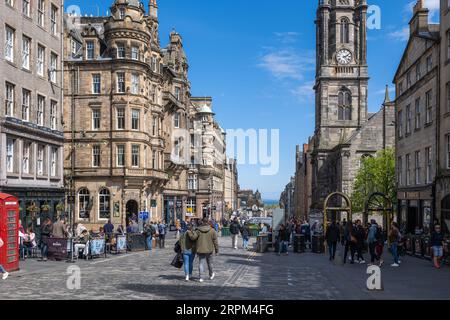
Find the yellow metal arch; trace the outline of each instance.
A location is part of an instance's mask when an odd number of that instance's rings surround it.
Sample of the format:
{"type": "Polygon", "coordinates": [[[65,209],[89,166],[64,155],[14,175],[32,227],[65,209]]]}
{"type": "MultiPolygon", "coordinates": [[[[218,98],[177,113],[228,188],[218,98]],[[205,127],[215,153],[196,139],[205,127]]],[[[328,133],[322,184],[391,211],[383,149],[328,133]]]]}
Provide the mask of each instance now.
{"type": "Polygon", "coordinates": [[[324,203],[323,225],[324,231],[324,236],[327,229],[327,212],[330,211],[343,211],[347,212],[347,218],[350,223],[352,220],[352,203],[349,197],[345,194],[341,192],[334,192],[327,196],[327,197],[324,203]],[[334,196],[337,196],[345,200],[347,206],[343,207],[330,207],[328,206],[330,201],[334,196]]]}

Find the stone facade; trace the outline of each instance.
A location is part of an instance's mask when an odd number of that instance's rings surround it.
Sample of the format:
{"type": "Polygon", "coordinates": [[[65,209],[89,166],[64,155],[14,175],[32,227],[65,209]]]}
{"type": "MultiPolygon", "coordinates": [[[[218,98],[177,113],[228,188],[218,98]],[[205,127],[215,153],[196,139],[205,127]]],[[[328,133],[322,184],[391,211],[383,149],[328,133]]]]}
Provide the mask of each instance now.
{"type": "Polygon", "coordinates": [[[0,38],[3,48],[0,52],[0,192],[11,194],[19,198],[21,220],[26,225],[39,222],[30,211],[33,204],[42,210],[36,217],[42,220],[47,217],[56,218],[57,212],[64,210],[56,205],[64,203],[63,157],[62,108],[62,81],[63,77],[62,62],[62,14],[64,10],[62,1],[44,2],[42,10],[37,11],[37,2],[28,3],[20,1],[1,1],[0,6],[1,29],[0,38]]]}
{"type": "Polygon", "coordinates": [[[325,198],[332,192],[340,191],[350,195],[352,191],[353,182],[359,168],[360,161],[362,157],[375,154],[378,150],[392,146],[394,142],[394,108],[387,98],[380,111],[375,114],[369,114],[367,105],[368,87],[367,44],[366,28],[367,2],[362,0],[339,1],[325,0],[320,2],[317,12],[317,54],[316,83],[314,88],[316,93],[316,127],[314,136],[311,142],[312,151],[311,155],[312,167],[312,197],[311,210],[322,211],[325,198]]]}
{"type": "Polygon", "coordinates": [[[238,180],[237,161],[234,159],[228,159],[225,165],[224,180],[224,193],[225,211],[227,214],[231,214],[237,210],[237,193],[239,189],[238,180]]]}
{"type": "Polygon", "coordinates": [[[439,25],[428,24],[428,9],[424,8],[422,1],[418,1],[414,8],[413,17],[410,22],[410,37],[394,79],[396,87],[396,99],[395,103],[397,128],[396,139],[398,206],[398,220],[406,228],[406,232],[413,233],[418,225],[428,231],[435,215],[434,204],[434,187],[437,170],[437,131],[439,120],[438,90],[439,84],[439,25]]]}
{"type": "Polygon", "coordinates": [[[439,116],[439,142],[438,173],[436,187],[436,206],[437,218],[450,233],[450,3],[446,0],[441,0],[440,13],[440,69],[439,73],[440,77],[439,89],[440,93],[439,102],[440,109],[439,116]]]}
{"type": "Polygon", "coordinates": [[[302,151],[300,151],[300,146],[297,146],[296,151],[296,169],[295,176],[294,199],[294,203],[295,217],[302,220],[307,220],[309,211],[311,206],[312,194],[312,184],[311,186],[312,178],[311,149],[310,143],[303,145],[302,151]]]}

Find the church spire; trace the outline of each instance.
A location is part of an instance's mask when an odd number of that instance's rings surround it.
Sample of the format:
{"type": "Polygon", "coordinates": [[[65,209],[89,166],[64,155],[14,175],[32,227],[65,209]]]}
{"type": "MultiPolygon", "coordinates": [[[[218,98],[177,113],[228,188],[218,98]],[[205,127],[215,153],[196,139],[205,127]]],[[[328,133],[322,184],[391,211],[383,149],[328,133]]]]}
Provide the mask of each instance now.
{"type": "Polygon", "coordinates": [[[384,104],[390,103],[391,102],[390,100],[389,87],[390,86],[386,85],[385,97],[384,104]]]}

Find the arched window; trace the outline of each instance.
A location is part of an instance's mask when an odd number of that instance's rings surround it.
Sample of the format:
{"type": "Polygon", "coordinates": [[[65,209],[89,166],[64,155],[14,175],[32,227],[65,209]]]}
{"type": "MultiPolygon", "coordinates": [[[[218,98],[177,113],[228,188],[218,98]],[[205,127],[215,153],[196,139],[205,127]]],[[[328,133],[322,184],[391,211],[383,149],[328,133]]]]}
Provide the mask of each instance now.
{"type": "Polygon", "coordinates": [[[351,120],[352,118],[352,101],[351,92],[347,90],[343,90],[339,92],[338,97],[338,119],[341,120],[351,120]]]}
{"type": "Polygon", "coordinates": [[[346,18],[342,18],[340,27],[341,27],[340,33],[341,39],[341,43],[349,43],[349,20],[346,18]]]}
{"type": "Polygon", "coordinates": [[[109,219],[110,217],[110,207],[111,209],[110,202],[110,193],[108,189],[104,188],[99,193],[99,218],[102,219],[109,219]]]}
{"type": "Polygon", "coordinates": [[[78,195],[78,213],[79,219],[89,219],[90,203],[90,194],[88,189],[84,188],[79,190],[78,195]]]}

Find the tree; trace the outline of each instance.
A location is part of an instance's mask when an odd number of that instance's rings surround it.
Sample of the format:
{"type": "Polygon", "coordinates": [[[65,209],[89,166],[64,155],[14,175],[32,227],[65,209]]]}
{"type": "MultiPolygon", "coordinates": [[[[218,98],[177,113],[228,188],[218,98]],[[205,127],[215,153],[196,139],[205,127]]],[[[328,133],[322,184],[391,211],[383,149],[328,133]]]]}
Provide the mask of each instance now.
{"type": "Polygon", "coordinates": [[[395,151],[391,147],[390,149],[382,150],[377,153],[375,157],[366,157],[361,159],[361,167],[356,177],[354,185],[352,197],[353,209],[356,212],[363,212],[365,202],[370,195],[375,192],[379,192],[384,194],[391,200],[393,204],[396,203],[396,190],[395,157],[395,151]]]}

